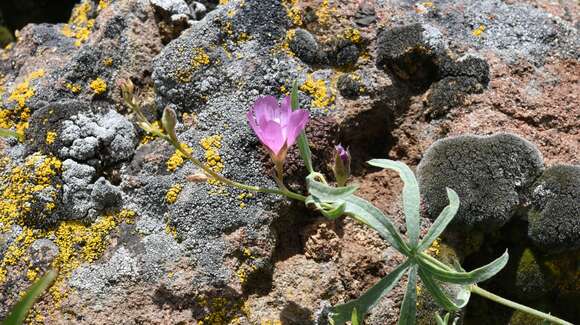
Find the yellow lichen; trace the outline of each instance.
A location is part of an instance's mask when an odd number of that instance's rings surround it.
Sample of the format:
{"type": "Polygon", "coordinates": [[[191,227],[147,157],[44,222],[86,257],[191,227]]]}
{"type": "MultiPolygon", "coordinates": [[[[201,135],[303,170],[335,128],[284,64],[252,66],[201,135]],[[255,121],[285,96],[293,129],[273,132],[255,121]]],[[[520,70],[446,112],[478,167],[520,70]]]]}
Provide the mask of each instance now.
{"type": "MultiPolygon", "coordinates": [[[[150,133],[146,133],[140,141],[141,144],[146,144],[152,141],[156,138],[156,136],[150,133]]],[[[163,134],[164,132],[162,128],[161,122],[158,120],[155,121],[151,123],[151,128],[155,131],[163,134]]]]}
{"type": "Polygon", "coordinates": [[[99,11],[104,9],[108,7],[109,5],[109,1],[111,0],[99,0],[98,6],[97,8],[99,11]]]}
{"type": "MultiPolygon", "coordinates": [[[[75,38],[74,46],[80,46],[87,41],[90,34],[94,26],[95,20],[89,18],[92,8],[90,1],[85,1],[80,4],[74,7],[70,18],[68,23],[64,25],[61,31],[64,36],[71,38],[75,38]]],[[[102,1],[104,3],[108,1],[102,1]]],[[[98,4],[101,6],[101,3],[98,4]]]]}
{"type": "Polygon", "coordinates": [[[240,202],[239,205],[240,208],[245,208],[247,205],[247,201],[252,198],[253,198],[253,194],[249,192],[243,192],[237,196],[238,201],[240,202]]]}
{"type": "Polygon", "coordinates": [[[65,82],[65,87],[69,90],[74,94],[76,94],[80,93],[81,89],[81,86],[77,84],[72,84],[74,83],[67,82],[66,84],[65,82]]]}
{"type": "Polygon", "coordinates": [[[46,141],[45,139],[46,144],[53,144],[56,139],[57,135],[57,133],[53,131],[48,131],[46,134],[46,141]]]}
{"type": "Polygon", "coordinates": [[[224,5],[228,4],[229,0],[219,0],[219,4],[218,2],[219,5],[224,5]]]}
{"type": "Polygon", "coordinates": [[[175,184],[168,190],[165,196],[165,199],[168,204],[172,204],[175,203],[182,189],[182,185],[178,184],[175,184]]]}
{"type": "Polygon", "coordinates": [[[318,19],[319,24],[323,25],[327,25],[330,21],[331,15],[333,10],[330,9],[329,0],[323,0],[316,11],[315,14],[318,19]]]}
{"type": "Polygon", "coordinates": [[[431,255],[436,257],[439,256],[441,249],[441,242],[440,238],[437,238],[431,245],[427,250],[427,253],[431,255]]]}
{"type": "Polygon", "coordinates": [[[99,77],[98,76],[95,80],[91,81],[89,86],[93,91],[95,94],[99,95],[107,91],[107,85],[105,81],[99,77]]]}
{"type": "Polygon", "coordinates": [[[298,4],[298,0],[288,0],[284,2],[284,5],[286,9],[288,18],[289,18],[293,25],[298,26],[302,26],[303,22],[302,15],[302,11],[299,5],[298,4]]]}
{"type": "Polygon", "coordinates": [[[201,48],[198,48],[194,49],[194,56],[191,61],[191,66],[195,69],[199,68],[200,66],[207,65],[210,63],[210,59],[205,50],[205,49],[201,48]]]}
{"type": "Polygon", "coordinates": [[[481,24],[480,25],[480,26],[472,31],[472,35],[478,37],[482,35],[485,31],[486,29],[485,25],[481,24]]]}
{"type": "Polygon", "coordinates": [[[360,44],[362,40],[361,34],[359,30],[354,28],[350,28],[344,31],[343,36],[344,38],[349,40],[353,43],[356,44],[360,44]]]}
{"type": "Polygon", "coordinates": [[[16,103],[16,107],[13,109],[0,109],[0,128],[5,128],[9,129],[14,128],[21,138],[23,138],[25,131],[29,126],[28,120],[30,117],[30,110],[26,105],[26,103],[35,93],[34,89],[30,85],[33,80],[38,79],[44,76],[46,72],[42,69],[39,69],[30,73],[25,77],[24,81],[16,85],[10,95],[7,101],[16,103]]]}
{"type": "MultiPolygon", "coordinates": [[[[203,138],[200,142],[200,144],[205,151],[204,155],[206,163],[211,169],[217,173],[220,173],[224,167],[222,159],[220,155],[219,150],[222,146],[222,136],[218,134],[203,138]]],[[[213,178],[209,178],[208,181],[209,184],[216,185],[220,184],[220,182],[213,178]]]]}
{"type": "Polygon", "coordinates": [[[234,324],[239,324],[240,317],[246,315],[247,310],[243,307],[243,303],[241,301],[234,299],[222,297],[216,297],[210,298],[204,297],[196,298],[196,301],[206,312],[202,319],[197,321],[197,325],[211,325],[234,324]]]}
{"type": "Polygon", "coordinates": [[[324,79],[315,80],[311,74],[308,74],[305,82],[300,86],[300,90],[301,90],[310,95],[313,99],[311,103],[313,107],[318,108],[326,108],[333,104],[335,100],[335,96],[332,90],[327,89],[326,83],[324,79]]]}
{"type": "MultiPolygon", "coordinates": [[[[176,170],[176,169],[184,164],[186,156],[180,151],[176,150],[174,154],[170,157],[166,163],[167,171],[172,172],[176,170]]],[[[192,153],[192,149],[188,146],[186,144],[182,144],[184,148],[185,152],[192,153]]]]}
{"type": "Polygon", "coordinates": [[[113,64],[113,59],[111,57],[107,57],[102,60],[102,64],[107,67],[111,67],[113,64]]]}

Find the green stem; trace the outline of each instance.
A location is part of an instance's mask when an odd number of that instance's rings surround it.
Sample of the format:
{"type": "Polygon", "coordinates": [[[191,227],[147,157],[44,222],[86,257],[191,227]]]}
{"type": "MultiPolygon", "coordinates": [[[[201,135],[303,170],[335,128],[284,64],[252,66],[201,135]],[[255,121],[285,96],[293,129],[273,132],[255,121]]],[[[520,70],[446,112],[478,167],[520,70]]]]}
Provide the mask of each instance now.
{"type": "Polygon", "coordinates": [[[546,320],[556,324],[567,325],[573,325],[573,324],[561,319],[534,309],[501,297],[492,293],[481,288],[476,285],[471,285],[469,288],[471,292],[506,306],[535,316],[546,320]]]}
{"type": "MultiPolygon", "coordinates": [[[[509,300],[494,294],[481,288],[474,284],[469,286],[469,290],[473,293],[477,294],[483,297],[504,305],[514,309],[519,310],[524,312],[535,316],[552,322],[557,324],[566,325],[573,325],[573,324],[553,316],[534,309],[518,303],[509,300]]],[[[446,270],[453,271],[453,269],[428,254],[422,252],[421,255],[431,262],[436,264],[446,270]]]]}
{"type": "Polygon", "coordinates": [[[204,172],[226,185],[253,192],[258,192],[276,194],[283,195],[292,199],[301,201],[305,201],[306,197],[297,193],[292,192],[285,188],[281,189],[277,189],[265,188],[249,185],[248,185],[231,180],[215,172],[211,168],[192,156],[192,155],[183,148],[180,143],[175,143],[170,141],[176,149],[180,151],[183,155],[193,163],[200,168],[204,170],[204,172]]]}

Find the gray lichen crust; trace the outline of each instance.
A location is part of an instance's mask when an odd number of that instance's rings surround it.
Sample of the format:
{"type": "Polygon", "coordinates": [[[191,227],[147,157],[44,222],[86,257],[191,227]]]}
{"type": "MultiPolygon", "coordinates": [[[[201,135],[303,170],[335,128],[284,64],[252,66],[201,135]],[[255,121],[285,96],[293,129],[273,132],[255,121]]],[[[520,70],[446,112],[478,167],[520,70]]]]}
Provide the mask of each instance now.
{"type": "Polygon", "coordinates": [[[529,227],[528,236],[536,246],[550,253],[575,250],[580,248],[580,166],[558,165],[546,169],[542,175],[534,184],[532,188],[532,207],[528,214],[529,227]]]}
{"type": "Polygon", "coordinates": [[[417,171],[423,197],[429,218],[435,218],[449,202],[445,193],[445,187],[451,188],[457,192],[462,203],[454,220],[455,225],[464,227],[468,229],[477,228],[487,231],[499,228],[511,219],[516,208],[525,202],[526,187],[541,173],[544,161],[535,146],[520,137],[510,134],[498,134],[491,136],[460,136],[437,141],[429,148],[419,165],[417,171]]]}

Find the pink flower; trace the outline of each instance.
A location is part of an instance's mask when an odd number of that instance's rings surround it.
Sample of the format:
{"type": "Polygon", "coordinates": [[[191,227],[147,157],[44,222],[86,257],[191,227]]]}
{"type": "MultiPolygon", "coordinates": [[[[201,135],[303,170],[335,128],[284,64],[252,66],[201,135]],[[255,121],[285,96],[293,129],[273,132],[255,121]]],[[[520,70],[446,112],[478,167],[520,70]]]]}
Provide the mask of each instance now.
{"type": "Polygon", "coordinates": [[[308,111],[302,109],[292,110],[290,97],[286,96],[280,106],[275,97],[269,96],[258,98],[247,114],[248,121],[251,127],[261,142],[270,152],[274,161],[282,162],[285,158],[287,149],[295,143],[297,138],[305,126],[309,119],[308,111]]]}

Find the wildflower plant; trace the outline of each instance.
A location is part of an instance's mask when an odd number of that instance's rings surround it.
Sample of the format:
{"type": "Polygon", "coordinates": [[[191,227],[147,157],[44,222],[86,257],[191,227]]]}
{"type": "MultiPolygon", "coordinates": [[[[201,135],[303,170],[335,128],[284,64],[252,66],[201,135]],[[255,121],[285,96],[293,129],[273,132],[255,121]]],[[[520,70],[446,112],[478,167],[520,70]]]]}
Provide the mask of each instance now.
{"type": "MultiPolygon", "coordinates": [[[[349,321],[354,325],[362,324],[365,316],[407,273],[407,285],[400,311],[399,325],[415,325],[417,300],[416,284],[419,279],[438,304],[448,311],[456,311],[466,306],[472,293],[482,296],[509,307],[523,311],[556,324],[572,324],[556,317],[511,301],[480,288],[477,284],[494,276],[506,265],[509,257],[507,251],[491,263],[467,272],[458,265],[452,267],[425,253],[453,219],[460,205],[459,196],[451,189],[447,188],[449,203],[442,211],[424,237],[420,238],[421,219],[420,194],[417,180],[411,169],[403,163],[384,159],[374,159],[367,162],[372,166],[394,170],[399,174],[404,183],[402,198],[407,231],[406,238],[399,232],[389,217],[369,202],[355,195],[358,188],[354,185],[346,185],[350,171],[350,154],[340,145],[336,147],[333,170],[337,186],[330,186],[324,175],[313,169],[312,156],[304,130],[308,117],[307,111],[299,108],[296,82],[293,86],[291,96],[283,99],[281,105],[271,96],[258,99],[247,115],[249,124],[270,155],[275,164],[275,177],[279,188],[265,188],[239,183],[217,173],[194,157],[178,139],[175,133],[177,120],[176,113],[169,108],[165,108],[162,119],[163,133],[154,127],[145,117],[133,96],[133,84],[129,81],[120,85],[125,102],[134,112],[140,126],[146,131],[169,142],[188,159],[210,176],[227,185],[249,191],[276,194],[300,201],[320,212],[325,218],[334,219],[343,216],[348,216],[374,229],[394,248],[406,257],[405,261],[358,298],[330,309],[329,320],[333,325],[341,325],[349,321]],[[283,166],[287,150],[296,142],[308,173],[306,180],[308,196],[293,192],[283,183],[283,166]]],[[[443,320],[438,314],[435,321],[445,324],[450,320],[448,313],[443,320]]]]}

